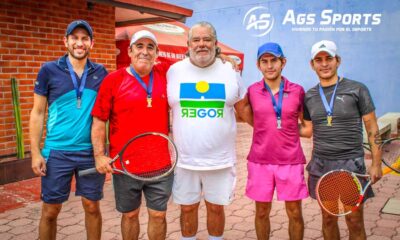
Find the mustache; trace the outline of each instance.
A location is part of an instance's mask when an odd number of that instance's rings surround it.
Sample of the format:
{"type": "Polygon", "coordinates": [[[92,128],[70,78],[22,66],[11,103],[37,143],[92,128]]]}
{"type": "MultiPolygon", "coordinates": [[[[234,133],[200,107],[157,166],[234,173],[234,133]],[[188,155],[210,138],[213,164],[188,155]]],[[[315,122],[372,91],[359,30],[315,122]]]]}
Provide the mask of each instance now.
{"type": "Polygon", "coordinates": [[[210,51],[210,49],[206,47],[198,47],[200,48],[196,49],[196,52],[203,51],[210,51]]]}

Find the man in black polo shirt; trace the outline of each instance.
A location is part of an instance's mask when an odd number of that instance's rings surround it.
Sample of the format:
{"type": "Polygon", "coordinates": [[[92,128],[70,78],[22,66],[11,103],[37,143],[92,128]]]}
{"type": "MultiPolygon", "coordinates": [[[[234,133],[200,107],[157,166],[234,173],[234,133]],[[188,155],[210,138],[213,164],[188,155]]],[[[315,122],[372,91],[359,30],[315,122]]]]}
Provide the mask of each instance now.
{"type": "MultiPolygon", "coordinates": [[[[380,149],[376,143],[379,134],[375,111],[375,107],[367,87],[363,84],[346,78],[339,77],[337,71],[342,59],[338,56],[336,44],[331,41],[324,40],[314,44],[311,50],[311,67],[319,77],[320,83],[306,92],[304,110],[304,122],[300,130],[301,136],[306,137],[313,135],[313,151],[312,158],[307,167],[309,174],[308,184],[311,197],[315,199],[315,190],[317,182],[322,175],[334,169],[345,169],[353,172],[362,173],[366,172],[362,142],[363,137],[362,122],[364,122],[372,152],[372,163],[368,171],[374,184],[382,177],[380,149]]],[[[366,239],[363,217],[363,206],[358,210],[346,216],[346,223],[348,227],[350,239],[366,239]]],[[[340,234],[337,222],[339,217],[330,215],[322,209],[322,227],[324,239],[340,239],[340,234]]],[[[366,195],[366,199],[374,195],[370,187],[366,195]]]]}

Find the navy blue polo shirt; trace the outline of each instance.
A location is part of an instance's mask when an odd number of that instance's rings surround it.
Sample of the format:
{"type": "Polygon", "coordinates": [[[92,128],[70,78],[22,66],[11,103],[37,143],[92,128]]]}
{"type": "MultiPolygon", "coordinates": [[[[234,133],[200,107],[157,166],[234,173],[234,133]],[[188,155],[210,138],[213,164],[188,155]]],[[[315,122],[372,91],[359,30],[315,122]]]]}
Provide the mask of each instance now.
{"type": "MultiPolygon", "coordinates": [[[[45,63],[39,71],[35,85],[34,92],[39,95],[46,96],[48,103],[48,108],[47,131],[44,146],[42,153],[45,158],[49,155],[50,150],[76,151],[88,149],[92,149],[91,138],[91,126],[92,122],[91,111],[95,101],[99,87],[103,79],[107,74],[106,70],[102,65],[91,62],[88,58],[87,64],[88,66],[88,73],[86,83],[83,91],[81,107],[77,109],[77,98],[73,83],[70,75],[66,61],[67,54],[57,60],[45,63]]],[[[79,87],[81,80],[75,72],[79,87]]]]}

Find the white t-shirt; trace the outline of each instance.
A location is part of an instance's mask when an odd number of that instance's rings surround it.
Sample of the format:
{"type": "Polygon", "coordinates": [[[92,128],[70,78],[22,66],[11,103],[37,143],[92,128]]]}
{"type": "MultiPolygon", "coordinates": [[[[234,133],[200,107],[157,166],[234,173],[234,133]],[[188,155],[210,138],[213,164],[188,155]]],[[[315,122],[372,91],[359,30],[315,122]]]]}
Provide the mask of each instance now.
{"type": "Polygon", "coordinates": [[[241,79],[239,74],[233,70],[231,64],[223,64],[221,60],[217,59],[211,66],[204,68],[200,68],[192,64],[188,58],[172,65],[167,73],[167,85],[168,101],[172,111],[173,137],[178,149],[179,160],[178,161],[178,166],[183,168],[195,170],[205,170],[220,169],[233,166],[236,161],[235,145],[236,129],[236,121],[234,111],[234,104],[244,97],[246,90],[241,84],[241,79]]]}

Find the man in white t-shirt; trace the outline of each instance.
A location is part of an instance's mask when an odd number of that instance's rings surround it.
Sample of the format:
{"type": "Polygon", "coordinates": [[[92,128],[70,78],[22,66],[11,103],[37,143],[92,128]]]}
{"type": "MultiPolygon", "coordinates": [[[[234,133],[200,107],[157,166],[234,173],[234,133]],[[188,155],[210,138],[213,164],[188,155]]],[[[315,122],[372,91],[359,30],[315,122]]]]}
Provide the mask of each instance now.
{"type": "Polygon", "coordinates": [[[241,117],[243,111],[247,111],[242,102],[246,92],[245,88],[241,86],[239,74],[228,64],[223,64],[221,60],[217,57],[217,38],[215,29],[210,23],[201,22],[194,25],[189,31],[188,44],[189,58],[174,64],[167,73],[167,88],[169,104],[172,110],[173,136],[178,149],[179,158],[173,185],[173,196],[174,202],[181,205],[181,226],[182,240],[195,240],[198,226],[198,209],[202,194],[204,195],[207,212],[207,223],[209,239],[222,239],[225,224],[224,205],[228,205],[232,200],[233,193],[236,179],[235,168],[236,155],[235,150],[236,125],[235,108],[241,117]]]}

